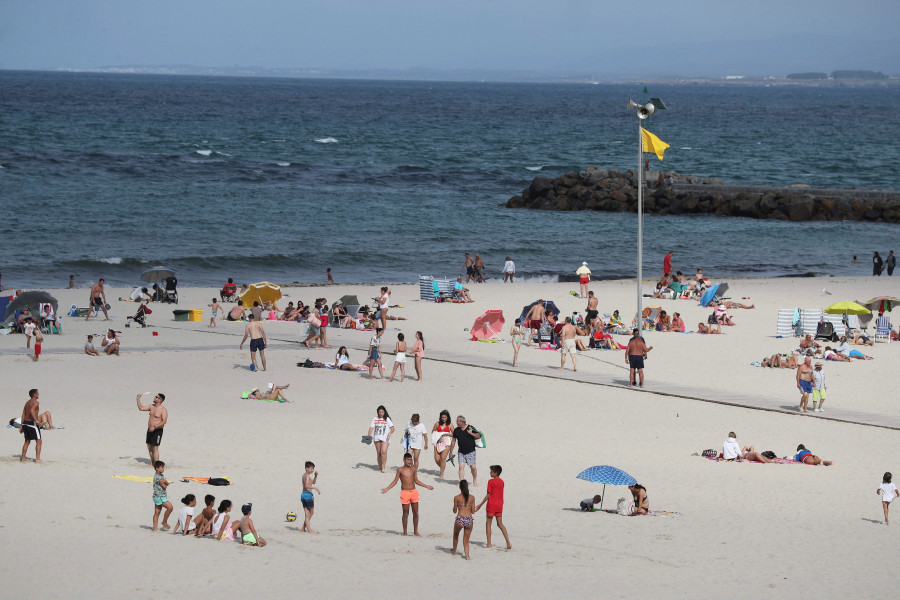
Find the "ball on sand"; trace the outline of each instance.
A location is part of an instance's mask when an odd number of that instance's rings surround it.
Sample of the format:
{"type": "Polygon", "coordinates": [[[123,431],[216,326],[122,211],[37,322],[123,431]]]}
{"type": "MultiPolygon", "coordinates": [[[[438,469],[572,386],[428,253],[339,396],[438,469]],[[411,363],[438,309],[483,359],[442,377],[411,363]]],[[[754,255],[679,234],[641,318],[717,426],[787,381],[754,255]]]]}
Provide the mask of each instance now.
{"type": "Polygon", "coordinates": [[[288,512],[286,516],[286,520],[289,522],[295,522],[297,518],[297,516],[295,512],[288,512]]]}

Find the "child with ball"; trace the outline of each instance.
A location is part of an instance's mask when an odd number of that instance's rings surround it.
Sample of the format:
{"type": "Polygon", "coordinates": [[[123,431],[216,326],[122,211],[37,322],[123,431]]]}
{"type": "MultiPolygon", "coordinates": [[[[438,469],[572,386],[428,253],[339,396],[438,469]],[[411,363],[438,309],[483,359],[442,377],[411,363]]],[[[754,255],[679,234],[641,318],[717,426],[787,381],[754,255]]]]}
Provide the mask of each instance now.
{"type": "Polygon", "coordinates": [[[302,478],[302,486],[301,501],[304,511],[304,523],[300,532],[319,533],[311,530],[310,522],[314,512],[314,497],[311,491],[315,490],[319,494],[321,494],[320,490],[315,486],[318,474],[315,470],[314,462],[306,461],[305,466],[305,472],[302,478]]]}

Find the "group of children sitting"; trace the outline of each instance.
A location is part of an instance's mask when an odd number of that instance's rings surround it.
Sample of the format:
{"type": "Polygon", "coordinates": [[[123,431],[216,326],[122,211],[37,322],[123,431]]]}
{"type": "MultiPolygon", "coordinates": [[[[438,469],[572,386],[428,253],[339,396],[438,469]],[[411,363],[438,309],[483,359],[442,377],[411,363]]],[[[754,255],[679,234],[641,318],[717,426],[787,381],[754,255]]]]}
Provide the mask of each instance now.
{"type": "Polygon", "coordinates": [[[698,268],[696,274],[693,279],[688,280],[681,271],[677,271],[674,276],[670,273],[665,273],[657,284],[652,297],[662,299],[699,299],[705,291],[709,284],[708,280],[703,277],[702,270],[698,268]]]}

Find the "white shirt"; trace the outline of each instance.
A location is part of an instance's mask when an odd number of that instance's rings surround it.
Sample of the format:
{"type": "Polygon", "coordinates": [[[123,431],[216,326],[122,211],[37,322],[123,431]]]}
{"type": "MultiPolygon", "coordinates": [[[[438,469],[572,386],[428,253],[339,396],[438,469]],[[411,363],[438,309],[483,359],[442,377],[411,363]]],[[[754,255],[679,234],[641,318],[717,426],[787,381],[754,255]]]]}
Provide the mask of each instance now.
{"type": "Polygon", "coordinates": [[[725,440],[723,444],[723,458],[727,460],[735,459],[740,456],[740,447],[735,438],[730,437],[725,440]]]}
{"type": "Polygon", "coordinates": [[[186,526],[188,531],[194,528],[193,519],[193,514],[194,508],[189,506],[185,506],[180,509],[178,520],[178,523],[181,530],[184,531],[186,526]]]}
{"type": "Polygon", "coordinates": [[[23,327],[24,333],[27,336],[32,336],[35,328],[35,324],[33,323],[28,323],[23,327]]]}
{"type": "Polygon", "coordinates": [[[820,370],[814,369],[813,372],[814,381],[813,385],[813,389],[820,390],[824,390],[826,387],[826,381],[825,374],[824,370],[820,370]]]}
{"type": "Polygon", "coordinates": [[[513,260],[508,260],[510,261],[506,261],[504,267],[503,272],[506,273],[514,273],[515,271],[515,266],[513,260]]]}
{"type": "Polygon", "coordinates": [[[373,441],[379,441],[383,442],[388,441],[388,435],[393,425],[393,424],[390,418],[383,419],[377,416],[372,420],[371,427],[373,430],[373,441]]]}
{"type": "Polygon", "coordinates": [[[425,426],[420,422],[418,425],[414,426],[411,423],[406,427],[409,435],[409,449],[422,449],[424,446],[424,441],[427,430],[425,426]]]}
{"type": "Polygon", "coordinates": [[[389,304],[390,300],[390,295],[386,292],[381,298],[379,302],[379,308],[387,308],[389,304]]]}
{"type": "Polygon", "coordinates": [[[882,483],[879,489],[882,493],[882,502],[891,502],[898,494],[896,485],[892,483],[882,483]]]}

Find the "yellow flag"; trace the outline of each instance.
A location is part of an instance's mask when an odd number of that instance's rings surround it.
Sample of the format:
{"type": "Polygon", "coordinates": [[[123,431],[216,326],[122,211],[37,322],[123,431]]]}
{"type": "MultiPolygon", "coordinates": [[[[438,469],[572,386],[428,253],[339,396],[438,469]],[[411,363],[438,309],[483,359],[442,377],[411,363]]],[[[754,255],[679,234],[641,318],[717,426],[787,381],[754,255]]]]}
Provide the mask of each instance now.
{"type": "Polygon", "coordinates": [[[642,128],[642,138],[643,152],[651,152],[656,154],[661,162],[663,159],[665,149],[670,147],[669,145],[647,130],[642,128]]]}

